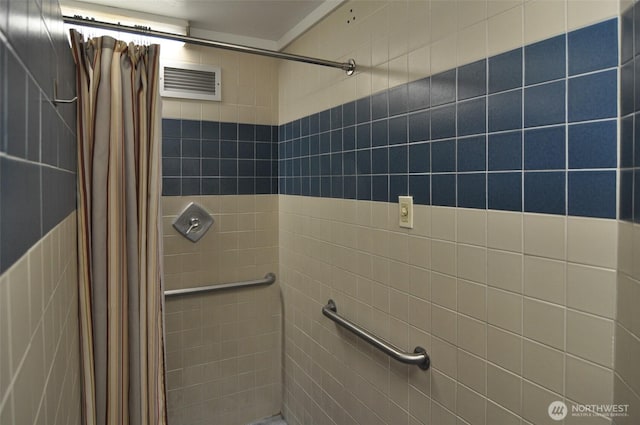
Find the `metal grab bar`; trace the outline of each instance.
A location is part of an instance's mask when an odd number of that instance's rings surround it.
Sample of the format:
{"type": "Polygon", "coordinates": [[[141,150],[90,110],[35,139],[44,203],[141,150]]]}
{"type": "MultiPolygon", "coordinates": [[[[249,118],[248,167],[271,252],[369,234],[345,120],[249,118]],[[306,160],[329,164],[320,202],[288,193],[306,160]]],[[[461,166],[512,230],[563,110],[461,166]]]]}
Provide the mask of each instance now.
{"type": "Polygon", "coordinates": [[[276,279],[276,275],[270,272],[265,275],[263,279],[252,280],[205,286],[164,291],[165,297],[185,295],[204,292],[209,292],[221,290],[255,286],[270,285],[274,283],[276,279]]]}
{"type": "Polygon", "coordinates": [[[430,359],[425,349],[421,347],[417,346],[412,354],[405,352],[384,340],[379,338],[371,333],[337,314],[337,306],[333,300],[329,299],[327,303],[322,309],[322,314],[362,339],[385,353],[391,357],[403,363],[416,365],[423,370],[429,369],[430,365],[430,359]]]}

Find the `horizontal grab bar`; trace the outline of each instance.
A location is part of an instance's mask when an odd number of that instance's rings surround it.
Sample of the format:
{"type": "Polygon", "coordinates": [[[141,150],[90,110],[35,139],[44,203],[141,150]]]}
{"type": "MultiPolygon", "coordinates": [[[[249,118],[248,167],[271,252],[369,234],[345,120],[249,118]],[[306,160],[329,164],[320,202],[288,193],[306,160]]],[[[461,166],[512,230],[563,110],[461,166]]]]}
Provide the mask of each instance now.
{"type": "Polygon", "coordinates": [[[244,281],[198,287],[170,290],[164,291],[165,297],[185,295],[205,292],[209,292],[221,290],[238,288],[255,286],[270,285],[274,283],[276,279],[276,275],[270,272],[265,275],[263,279],[244,281]]]}
{"type": "Polygon", "coordinates": [[[419,346],[415,348],[413,353],[408,353],[403,351],[384,340],[379,338],[371,333],[337,314],[337,307],[334,301],[329,299],[327,303],[322,309],[322,313],[327,317],[339,325],[343,327],[362,339],[385,353],[391,357],[403,363],[416,365],[423,370],[429,369],[430,365],[430,359],[425,349],[419,346]]]}

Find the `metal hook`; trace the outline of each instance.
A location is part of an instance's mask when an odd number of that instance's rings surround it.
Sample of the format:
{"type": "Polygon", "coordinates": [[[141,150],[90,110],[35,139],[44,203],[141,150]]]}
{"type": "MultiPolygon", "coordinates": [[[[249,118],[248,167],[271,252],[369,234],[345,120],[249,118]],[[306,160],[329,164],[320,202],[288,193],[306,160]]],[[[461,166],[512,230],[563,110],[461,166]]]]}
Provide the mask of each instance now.
{"type": "Polygon", "coordinates": [[[57,80],[54,80],[53,88],[54,92],[52,102],[54,106],[58,106],[58,104],[68,104],[75,103],[77,100],[77,96],[71,99],[59,99],[58,96],[58,89],[57,80]]]}

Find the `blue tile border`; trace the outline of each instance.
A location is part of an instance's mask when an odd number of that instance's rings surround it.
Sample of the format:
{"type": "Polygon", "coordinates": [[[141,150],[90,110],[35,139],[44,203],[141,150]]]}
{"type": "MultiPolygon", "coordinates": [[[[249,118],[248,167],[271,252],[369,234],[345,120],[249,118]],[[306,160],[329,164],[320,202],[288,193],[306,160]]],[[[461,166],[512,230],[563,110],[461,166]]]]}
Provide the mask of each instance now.
{"type": "MultiPolygon", "coordinates": [[[[341,122],[334,108],[281,125],[279,129],[279,194],[300,194],[298,181],[310,180],[308,195],[396,202],[395,195],[405,192],[414,196],[414,202],[418,204],[535,212],[609,218],[615,217],[617,148],[614,130],[617,116],[617,18],[600,23],[421,79],[343,105],[341,122]],[[321,157],[328,128],[343,130],[342,156],[321,157]],[[315,120],[325,116],[325,125],[309,125],[309,150],[295,149],[289,145],[307,143],[289,130],[315,120]],[[298,174],[297,162],[302,158],[312,165],[298,174]],[[599,188],[597,196],[588,196],[593,190],[589,185],[599,188]]],[[[632,154],[636,152],[632,119],[630,135],[622,139],[632,154]]]]}

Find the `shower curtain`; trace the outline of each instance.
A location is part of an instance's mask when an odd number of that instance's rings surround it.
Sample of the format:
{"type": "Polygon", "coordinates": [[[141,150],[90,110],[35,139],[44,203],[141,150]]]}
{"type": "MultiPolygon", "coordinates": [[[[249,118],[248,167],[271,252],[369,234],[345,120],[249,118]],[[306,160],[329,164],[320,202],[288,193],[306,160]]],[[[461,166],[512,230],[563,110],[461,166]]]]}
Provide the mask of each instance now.
{"type": "Polygon", "coordinates": [[[77,73],[78,204],[79,284],[79,314],[81,341],[83,423],[87,425],[149,425],[166,424],[163,324],[162,312],[163,306],[160,205],[161,183],[160,159],[161,155],[161,104],[159,92],[159,46],[133,46],[106,36],[84,41],[83,36],[72,29],[71,42],[77,73]]]}

